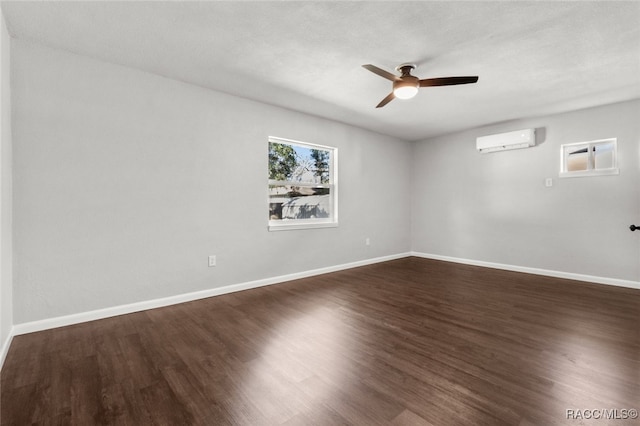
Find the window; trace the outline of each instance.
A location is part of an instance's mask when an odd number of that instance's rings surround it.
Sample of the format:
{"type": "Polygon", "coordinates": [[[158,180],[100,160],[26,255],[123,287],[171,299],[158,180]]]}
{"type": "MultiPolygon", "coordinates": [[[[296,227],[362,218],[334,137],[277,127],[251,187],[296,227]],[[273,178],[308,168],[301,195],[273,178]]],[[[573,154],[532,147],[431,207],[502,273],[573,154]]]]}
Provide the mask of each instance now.
{"type": "Polygon", "coordinates": [[[616,175],[620,173],[617,167],[617,139],[613,138],[586,142],[567,144],[561,146],[562,163],[560,177],[579,177],[605,175],[616,175]]]}
{"type": "Polygon", "coordinates": [[[268,162],[269,166],[268,201],[269,230],[282,230],[327,227],[337,227],[337,149],[330,147],[283,139],[269,136],[269,145],[268,162]]]}

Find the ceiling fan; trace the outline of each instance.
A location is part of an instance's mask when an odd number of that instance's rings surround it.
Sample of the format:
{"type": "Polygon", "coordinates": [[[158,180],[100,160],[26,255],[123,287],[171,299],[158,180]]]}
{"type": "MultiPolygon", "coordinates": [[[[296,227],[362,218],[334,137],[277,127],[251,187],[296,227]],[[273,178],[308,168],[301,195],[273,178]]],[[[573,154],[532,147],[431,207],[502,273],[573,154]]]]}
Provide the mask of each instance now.
{"type": "Polygon", "coordinates": [[[475,83],[478,81],[478,76],[444,77],[438,78],[420,79],[411,75],[411,71],[417,68],[415,64],[404,63],[398,66],[396,70],[401,73],[400,77],[389,72],[370,64],[361,65],[366,69],[376,74],[393,82],[393,91],[383,99],[375,108],[383,107],[392,100],[396,98],[403,99],[410,99],[416,95],[420,87],[441,86],[475,83]]]}

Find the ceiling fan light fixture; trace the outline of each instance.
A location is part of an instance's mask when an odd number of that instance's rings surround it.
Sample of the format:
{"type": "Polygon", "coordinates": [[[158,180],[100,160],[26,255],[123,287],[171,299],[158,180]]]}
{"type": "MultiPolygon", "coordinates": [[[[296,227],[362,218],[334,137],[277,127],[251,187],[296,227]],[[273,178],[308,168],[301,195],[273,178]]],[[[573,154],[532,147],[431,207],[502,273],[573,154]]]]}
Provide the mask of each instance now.
{"type": "Polygon", "coordinates": [[[414,86],[402,86],[394,89],[394,94],[396,98],[403,99],[409,99],[414,97],[418,92],[418,88],[414,86]]]}
{"type": "Polygon", "coordinates": [[[445,77],[422,79],[411,75],[411,71],[417,67],[413,64],[406,63],[400,65],[395,69],[401,73],[400,77],[371,64],[362,65],[362,67],[379,76],[391,81],[393,84],[392,92],[387,95],[375,108],[382,108],[395,98],[404,99],[408,99],[412,98],[416,95],[420,88],[438,86],[445,86],[476,83],[478,80],[478,76],[445,77]]]}
{"type": "Polygon", "coordinates": [[[414,97],[418,92],[419,87],[419,83],[417,79],[413,80],[414,79],[406,80],[395,81],[393,85],[393,92],[396,98],[403,99],[409,99],[414,97]]]}

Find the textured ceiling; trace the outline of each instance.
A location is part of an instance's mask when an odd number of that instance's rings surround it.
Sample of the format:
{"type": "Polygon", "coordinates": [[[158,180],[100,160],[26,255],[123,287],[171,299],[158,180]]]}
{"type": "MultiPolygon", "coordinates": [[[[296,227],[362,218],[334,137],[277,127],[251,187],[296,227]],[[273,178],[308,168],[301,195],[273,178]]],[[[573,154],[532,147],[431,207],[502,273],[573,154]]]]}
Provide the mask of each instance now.
{"type": "Polygon", "coordinates": [[[640,97],[640,2],[276,2],[1,2],[11,36],[146,71],[209,88],[341,121],[408,140],[418,140],[459,130],[507,120],[572,110],[640,97]],[[414,74],[421,78],[463,75],[479,75],[478,84],[421,89],[416,98],[406,101],[396,100],[380,110],[374,106],[391,91],[390,82],[363,69],[360,65],[370,63],[391,71],[403,61],[419,65],[414,74]]]}

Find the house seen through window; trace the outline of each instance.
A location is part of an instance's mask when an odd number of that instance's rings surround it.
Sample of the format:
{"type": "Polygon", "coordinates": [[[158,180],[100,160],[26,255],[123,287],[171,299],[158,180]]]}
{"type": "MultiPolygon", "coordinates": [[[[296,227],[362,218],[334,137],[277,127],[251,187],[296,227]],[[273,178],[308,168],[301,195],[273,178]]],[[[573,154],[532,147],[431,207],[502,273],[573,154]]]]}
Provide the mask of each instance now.
{"type": "Polygon", "coordinates": [[[268,184],[269,204],[269,230],[292,229],[337,226],[337,184],[336,180],[337,158],[337,149],[330,147],[278,138],[270,137],[268,158],[269,168],[269,180],[268,184]]]}

